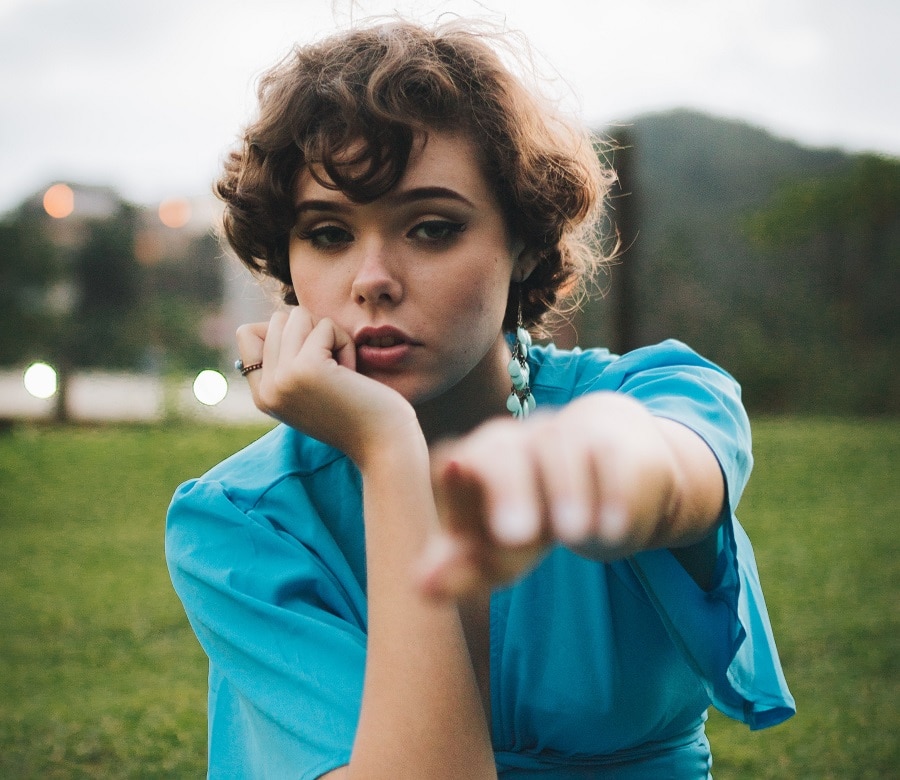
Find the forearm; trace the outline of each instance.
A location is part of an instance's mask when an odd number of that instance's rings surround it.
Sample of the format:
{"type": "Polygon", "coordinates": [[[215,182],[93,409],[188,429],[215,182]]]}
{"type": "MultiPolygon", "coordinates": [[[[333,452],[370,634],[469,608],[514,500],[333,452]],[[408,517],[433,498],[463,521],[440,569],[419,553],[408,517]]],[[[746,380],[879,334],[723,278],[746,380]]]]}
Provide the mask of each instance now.
{"type": "Polygon", "coordinates": [[[672,507],[669,513],[660,519],[652,546],[668,548],[686,571],[701,588],[708,589],[713,585],[717,556],[717,546],[714,532],[717,522],[721,517],[725,499],[725,481],[719,464],[711,449],[694,431],[672,420],[658,418],[657,422],[673,454],[675,473],[672,507]]]}
{"type": "Polygon", "coordinates": [[[428,533],[438,524],[430,480],[428,453],[424,438],[412,437],[397,445],[384,447],[362,468],[367,554],[368,620],[369,624],[365,686],[358,730],[349,769],[351,777],[433,778],[496,777],[489,731],[456,605],[427,602],[415,588],[410,573],[428,533]]]}
{"type": "Polygon", "coordinates": [[[536,415],[525,422],[494,421],[448,446],[436,464],[435,482],[440,500],[443,535],[423,559],[422,590],[443,599],[513,579],[528,569],[553,542],[562,542],[583,556],[602,561],[619,560],[649,549],[670,548],[701,587],[710,581],[715,564],[715,528],[724,504],[725,482],[717,458],[699,435],[677,422],[652,415],[646,406],[623,393],[603,392],[585,395],[559,410],[536,415]]]}
{"type": "Polygon", "coordinates": [[[725,499],[725,482],[720,466],[713,452],[698,434],[680,423],[664,418],[654,418],[672,454],[673,479],[672,496],[668,512],[660,519],[653,541],[654,546],[660,547],[681,548],[701,542],[710,535],[721,515],[725,499]]]}

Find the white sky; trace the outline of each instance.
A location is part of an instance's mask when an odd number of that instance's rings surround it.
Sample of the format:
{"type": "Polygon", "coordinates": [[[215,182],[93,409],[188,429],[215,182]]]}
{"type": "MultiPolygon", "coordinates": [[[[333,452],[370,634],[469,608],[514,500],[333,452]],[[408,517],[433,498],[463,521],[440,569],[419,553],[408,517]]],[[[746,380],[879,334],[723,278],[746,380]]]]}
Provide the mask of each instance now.
{"type": "Polygon", "coordinates": [[[523,32],[574,95],[569,105],[595,128],[626,122],[641,113],[688,106],[726,117],[744,119],[804,144],[900,154],[900,4],[894,0],[483,0],[135,0],[0,0],[0,212],[54,180],[111,185],[126,197],[146,204],[170,196],[207,194],[221,159],[253,107],[255,78],[297,42],[312,40],[354,19],[396,11],[430,22],[443,11],[483,18],[523,32]]]}

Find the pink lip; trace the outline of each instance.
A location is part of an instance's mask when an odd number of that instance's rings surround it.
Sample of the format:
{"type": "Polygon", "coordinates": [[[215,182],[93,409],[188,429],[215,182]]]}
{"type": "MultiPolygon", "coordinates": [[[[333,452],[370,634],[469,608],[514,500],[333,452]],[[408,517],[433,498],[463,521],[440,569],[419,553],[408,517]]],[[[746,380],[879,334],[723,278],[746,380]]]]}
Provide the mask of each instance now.
{"type": "Polygon", "coordinates": [[[391,326],[381,326],[379,327],[364,327],[355,333],[354,340],[357,350],[357,367],[361,372],[395,370],[400,368],[413,348],[420,345],[402,331],[391,326]]]}

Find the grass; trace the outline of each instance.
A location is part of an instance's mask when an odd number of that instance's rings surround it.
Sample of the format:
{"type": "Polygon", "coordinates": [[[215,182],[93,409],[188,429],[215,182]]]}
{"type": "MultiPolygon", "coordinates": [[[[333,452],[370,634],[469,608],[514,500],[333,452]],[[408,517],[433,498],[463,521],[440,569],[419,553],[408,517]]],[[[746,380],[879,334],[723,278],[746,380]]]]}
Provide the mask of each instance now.
{"type": "Polygon", "coordinates": [[[180,481],[203,470],[260,433],[236,429],[132,428],[20,429],[0,439],[0,506],[4,506],[0,537],[0,681],[0,778],[185,778],[205,775],[205,658],[194,640],[168,579],[163,556],[163,519],[169,498],[180,481]]]}
{"type": "MultiPolygon", "coordinates": [[[[162,551],[163,516],[174,487],[259,435],[260,429],[196,427],[21,428],[0,437],[0,691],[0,778],[200,778],[205,772],[205,662],[169,584],[162,551]]],[[[709,726],[716,778],[878,778],[894,776],[900,763],[898,701],[898,538],[900,421],[769,419],[756,423],[756,471],[739,513],[755,542],[761,574],[787,675],[798,703],[799,715],[777,728],[754,733],[713,713],[709,726]]]]}
{"type": "Polygon", "coordinates": [[[755,426],[756,469],[738,512],[754,542],[761,576],[788,682],[797,701],[798,715],[773,730],[751,733],[715,713],[709,725],[716,776],[743,778],[889,778],[900,772],[898,661],[900,657],[900,529],[897,522],[900,509],[900,421],[765,420],[755,426]]]}

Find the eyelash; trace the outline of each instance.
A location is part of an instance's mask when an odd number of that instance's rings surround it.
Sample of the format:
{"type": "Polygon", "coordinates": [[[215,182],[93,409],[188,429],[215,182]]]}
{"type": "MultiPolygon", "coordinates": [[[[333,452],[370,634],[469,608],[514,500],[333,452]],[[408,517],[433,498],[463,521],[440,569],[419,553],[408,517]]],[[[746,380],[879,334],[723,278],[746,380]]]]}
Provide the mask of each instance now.
{"type": "Polygon", "coordinates": [[[333,240],[336,234],[340,234],[343,236],[350,236],[349,232],[337,226],[331,225],[326,225],[306,231],[297,230],[296,235],[302,240],[310,242],[314,248],[326,250],[338,245],[349,243],[346,239],[341,239],[328,241],[329,234],[333,240]],[[326,243],[321,243],[322,240],[326,240],[326,243]]]}
{"type": "Polygon", "coordinates": [[[450,220],[436,219],[424,221],[415,226],[408,235],[412,236],[419,231],[423,229],[437,229],[443,234],[439,237],[434,237],[430,236],[422,237],[422,240],[435,243],[442,242],[448,242],[464,231],[467,224],[450,220]]]}
{"type": "MultiPolygon", "coordinates": [[[[410,230],[407,237],[434,245],[448,243],[467,228],[466,223],[440,219],[423,220],[410,230]],[[441,236],[419,236],[415,234],[424,229],[440,231],[441,236]]],[[[308,230],[299,230],[295,233],[300,239],[311,243],[315,249],[327,250],[346,245],[352,241],[352,235],[345,229],[335,225],[326,225],[308,230]]]]}

